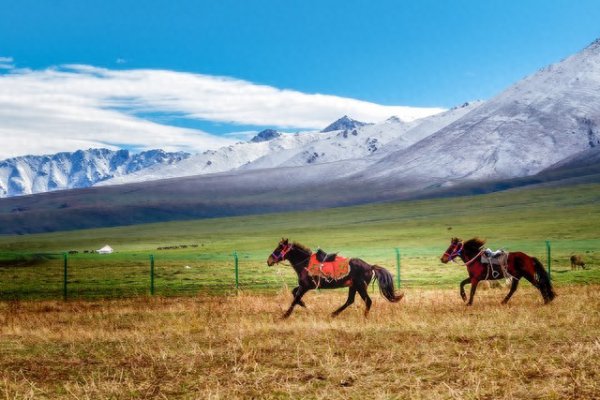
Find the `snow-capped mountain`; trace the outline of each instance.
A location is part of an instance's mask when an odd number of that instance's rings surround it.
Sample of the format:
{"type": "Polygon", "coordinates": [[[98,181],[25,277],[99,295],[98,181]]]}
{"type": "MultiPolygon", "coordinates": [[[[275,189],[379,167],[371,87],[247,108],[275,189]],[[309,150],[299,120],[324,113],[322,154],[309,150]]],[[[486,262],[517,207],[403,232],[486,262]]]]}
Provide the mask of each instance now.
{"type": "MultiPolygon", "coordinates": [[[[285,167],[297,167],[348,160],[366,159],[360,162],[366,165],[374,163],[381,157],[393,151],[406,148],[480,106],[483,102],[473,102],[432,116],[406,123],[396,117],[392,117],[382,123],[370,124],[354,121],[352,125],[338,124],[338,126],[356,126],[356,128],[338,130],[325,132],[319,131],[296,133],[282,133],[271,130],[262,132],[248,142],[242,142],[216,150],[194,155],[180,162],[169,165],[157,165],[131,174],[119,176],[97,183],[101,185],[121,184],[214,173],[237,170],[263,169],[285,167]]],[[[344,116],[330,126],[350,119],[344,116]]]]}
{"type": "Polygon", "coordinates": [[[63,189],[88,187],[100,181],[116,176],[128,174],[158,164],[164,165],[179,162],[190,155],[186,153],[167,153],[161,150],[154,150],[133,154],[126,150],[113,151],[106,149],[90,149],[84,151],[80,150],[72,153],[67,152],[41,156],[23,156],[0,161],[0,197],[24,195],[63,189]]]}
{"type": "Polygon", "coordinates": [[[362,174],[363,178],[371,180],[392,179],[404,182],[419,182],[429,185],[448,186],[469,181],[483,181],[493,179],[504,179],[532,175],[575,154],[600,145],[600,39],[582,51],[558,63],[551,65],[520,81],[503,92],[432,135],[428,135],[407,148],[390,153],[362,174]]]}
{"type": "MultiPolygon", "coordinates": [[[[375,163],[378,159],[391,152],[408,147],[425,137],[434,133],[444,126],[454,121],[479,106],[483,102],[474,102],[428,117],[408,123],[402,121],[396,117],[392,117],[381,123],[373,124],[363,124],[355,128],[316,133],[312,133],[314,140],[298,147],[281,150],[276,154],[268,154],[252,162],[242,166],[241,169],[259,169],[279,167],[305,166],[314,164],[338,162],[344,160],[355,161],[361,159],[364,165],[375,163]]],[[[348,118],[344,116],[341,120],[348,118]]]]}
{"type": "MultiPolygon", "coordinates": [[[[558,63],[545,68],[520,81],[489,101],[468,103],[429,117],[409,122],[393,117],[380,123],[368,124],[344,116],[321,131],[290,134],[267,129],[248,141],[165,163],[159,163],[133,172],[105,174],[99,179],[84,178],[85,183],[93,182],[97,185],[111,185],[228,172],[232,174],[287,167],[298,168],[307,176],[326,176],[330,180],[352,177],[353,181],[386,182],[394,181],[407,190],[452,186],[461,182],[511,178],[532,175],[576,154],[600,145],[600,39],[582,51],[558,63]]],[[[57,177],[44,186],[43,182],[26,194],[70,185],[59,186],[57,177]]],[[[26,187],[24,176],[32,176],[21,172],[12,185],[26,187]]],[[[19,191],[8,189],[8,184],[0,183],[8,195],[19,191]]]]}
{"type": "Polygon", "coordinates": [[[170,165],[157,165],[131,174],[118,176],[98,184],[102,185],[122,184],[196,175],[200,175],[223,172],[233,170],[269,154],[276,156],[283,150],[299,147],[314,140],[313,134],[282,134],[270,140],[259,140],[239,143],[193,155],[186,159],[170,165]]]}

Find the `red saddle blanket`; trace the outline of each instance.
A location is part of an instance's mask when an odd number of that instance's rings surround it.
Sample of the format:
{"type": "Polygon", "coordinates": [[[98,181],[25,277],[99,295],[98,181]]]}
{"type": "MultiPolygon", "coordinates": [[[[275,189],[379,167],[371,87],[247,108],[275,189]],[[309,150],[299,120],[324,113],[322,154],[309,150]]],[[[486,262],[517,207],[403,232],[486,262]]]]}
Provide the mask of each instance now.
{"type": "Polygon", "coordinates": [[[321,262],[316,259],[316,254],[312,254],[309,260],[307,270],[309,274],[314,277],[319,277],[331,280],[337,280],[346,277],[350,271],[349,259],[338,255],[335,260],[330,262],[321,262]]]}

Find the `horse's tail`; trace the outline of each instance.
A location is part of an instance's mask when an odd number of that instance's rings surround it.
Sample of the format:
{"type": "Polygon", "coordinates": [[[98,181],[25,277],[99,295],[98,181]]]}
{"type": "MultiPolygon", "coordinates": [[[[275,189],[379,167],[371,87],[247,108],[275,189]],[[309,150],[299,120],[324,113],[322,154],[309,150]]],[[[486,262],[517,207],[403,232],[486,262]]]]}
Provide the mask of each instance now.
{"type": "Polygon", "coordinates": [[[544,267],[540,261],[536,258],[532,257],[534,264],[535,272],[537,276],[537,280],[539,285],[539,289],[541,292],[544,299],[545,303],[551,302],[556,296],[556,294],[552,286],[550,278],[544,267]]]}
{"type": "Polygon", "coordinates": [[[379,285],[380,292],[388,301],[393,302],[397,302],[401,300],[404,295],[403,293],[396,295],[394,286],[393,277],[389,271],[382,267],[374,265],[372,267],[379,285]]]}

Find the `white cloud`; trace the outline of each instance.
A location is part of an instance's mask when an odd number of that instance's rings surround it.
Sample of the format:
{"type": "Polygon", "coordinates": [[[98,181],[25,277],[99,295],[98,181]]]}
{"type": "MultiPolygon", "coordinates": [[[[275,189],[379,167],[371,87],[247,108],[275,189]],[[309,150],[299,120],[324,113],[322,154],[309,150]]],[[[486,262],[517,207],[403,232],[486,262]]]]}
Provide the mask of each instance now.
{"type": "MultiPolygon", "coordinates": [[[[0,148],[0,159],[23,154],[43,154],[92,147],[134,147],[140,149],[161,148],[169,150],[199,151],[232,143],[232,138],[213,135],[194,129],[189,129],[156,123],[142,117],[151,113],[179,115],[186,118],[242,125],[270,126],[299,129],[321,128],[345,114],[367,122],[379,121],[396,114],[407,121],[433,114],[442,109],[387,106],[341,97],[279,89],[236,79],[162,70],[112,70],[85,65],[67,65],[41,70],[11,69],[8,73],[0,74],[0,136],[3,144],[0,148]]],[[[0,57],[0,64],[12,64],[12,59],[0,57]]]]}
{"type": "Polygon", "coordinates": [[[10,69],[14,68],[13,62],[13,58],[11,57],[0,57],[0,69],[10,69]]]}

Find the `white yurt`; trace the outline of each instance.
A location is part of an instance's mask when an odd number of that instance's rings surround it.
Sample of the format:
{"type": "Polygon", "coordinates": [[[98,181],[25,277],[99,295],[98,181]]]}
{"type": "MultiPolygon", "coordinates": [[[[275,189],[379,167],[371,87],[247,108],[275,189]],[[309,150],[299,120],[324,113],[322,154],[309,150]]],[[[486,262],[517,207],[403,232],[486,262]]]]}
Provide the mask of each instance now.
{"type": "Polygon", "coordinates": [[[113,253],[114,250],[108,245],[106,245],[100,249],[96,250],[97,253],[102,254],[109,254],[113,253]]]}

